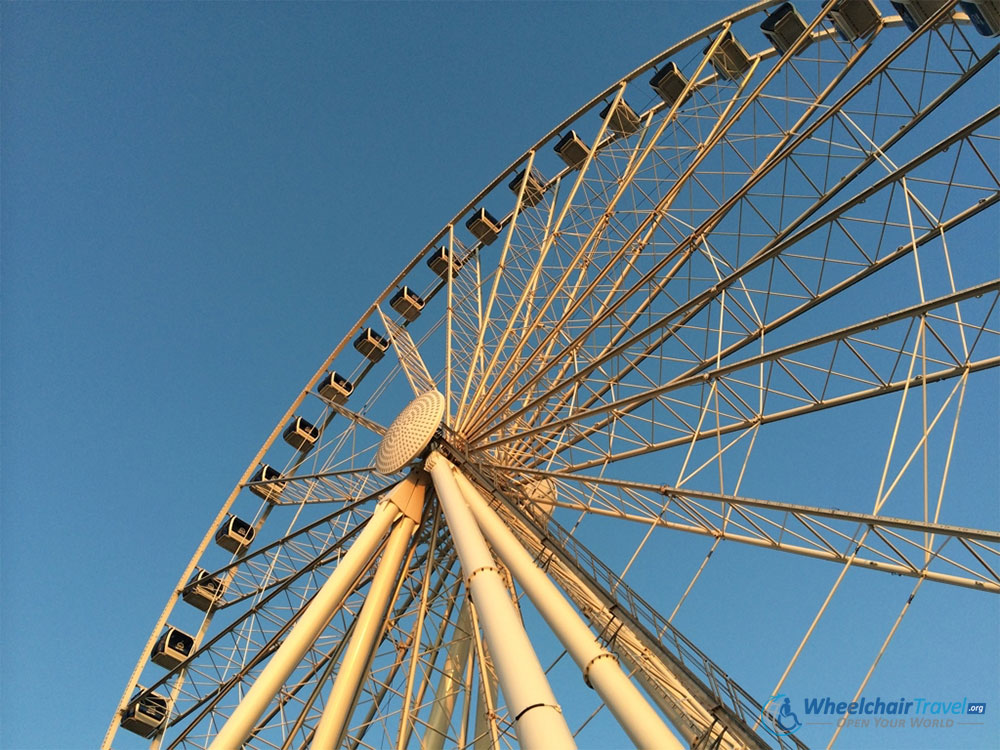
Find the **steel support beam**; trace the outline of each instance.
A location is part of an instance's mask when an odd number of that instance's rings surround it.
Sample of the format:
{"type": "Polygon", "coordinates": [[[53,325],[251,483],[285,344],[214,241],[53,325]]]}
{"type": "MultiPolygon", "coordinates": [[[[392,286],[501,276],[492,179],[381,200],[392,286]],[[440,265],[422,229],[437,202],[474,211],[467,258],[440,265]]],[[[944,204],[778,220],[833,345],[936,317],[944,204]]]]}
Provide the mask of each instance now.
{"type": "Polygon", "coordinates": [[[452,534],[469,590],[474,601],[515,729],[519,744],[525,749],[568,750],[576,747],[575,743],[538,659],[526,634],[490,552],[456,482],[454,465],[434,450],[425,462],[425,469],[430,472],[439,501],[452,534]]]}
{"type": "Polygon", "coordinates": [[[583,680],[597,692],[635,746],[652,750],[681,750],[683,746],[622,670],[616,657],[606,650],[555,585],[537,565],[500,518],[490,508],[477,489],[460,471],[455,471],[455,479],[467,503],[486,538],[583,673],[583,680]]]}
{"type": "MultiPolygon", "coordinates": [[[[546,560],[545,569],[608,643],[614,642],[621,658],[635,673],[652,699],[693,747],[709,738],[721,748],[751,748],[765,750],[771,746],[752,730],[745,719],[759,717],[760,706],[734,682],[699,652],[694,655],[699,665],[712,667],[709,682],[716,684],[719,694],[661,642],[658,636],[670,634],[652,630],[636,616],[631,603],[639,599],[622,580],[615,579],[610,590],[562,544],[567,539],[556,538],[542,530],[470,462],[461,466],[495,498],[495,510],[529,552],[537,558],[546,560]],[[736,709],[727,704],[724,696],[737,703],[736,709]],[[621,602],[611,590],[626,596],[621,602]]],[[[802,747],[792,736],[778,740],[780,747],[802,747]]],[[[605,576],[614,575],[604,570],[605,576]]]]}
{"type": "Polygon", "coordinates": [[[370,563],[390,526],[415,494],[422,499],[425,486],[420,475],[411,474],[391,490],[378,505],[364,528],[330,577],[319,590],[307,608],[210,745],[210,750],[230,750],[241,747],[270,703],[325,628],[355,581],[370,563]]]}
{"type": "Polygon", "coordinates": [[[353,635],[338,672],[313,739],[312,746],[315,750],[332,750],[341,744],[347,724],[356,702],[375,647],[382,634],[387,611],[398,587],[400,568],[414,532],[420,520],[424,500],[422,491],[414,494],[414,501],[393,528],[355,626],[353,635]]]}

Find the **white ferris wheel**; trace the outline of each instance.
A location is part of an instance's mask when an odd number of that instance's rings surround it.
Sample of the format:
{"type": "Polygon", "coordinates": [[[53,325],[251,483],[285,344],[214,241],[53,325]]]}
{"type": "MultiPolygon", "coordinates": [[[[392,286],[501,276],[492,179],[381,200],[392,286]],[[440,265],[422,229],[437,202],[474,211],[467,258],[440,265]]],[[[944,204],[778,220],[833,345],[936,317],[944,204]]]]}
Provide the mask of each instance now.
{"type": "Polygon", "coordinates": [[[675,44],[600,92],[515,159],[421,248],[335,346],[264,441],[201,540],[155,624],[111,722],[103,748],[419,748],[594,747],[788,748],[836,742],[839,731],[790,733],[771,703],[819,663],[850,697],[864,694],[895,647],[1000,592],[997,497],[980,450],[995,443],[1000,332],[997,0],[828,0],[820,4],[759,2],[675,44]],[[735,643],[770,669],[763,677],[739,670],[720,642],[735,643]],[[741,617],[741,602],[773,596],[775,622],[741,617]],[[768,639],[779,618],[796,637],[768,639]]]}

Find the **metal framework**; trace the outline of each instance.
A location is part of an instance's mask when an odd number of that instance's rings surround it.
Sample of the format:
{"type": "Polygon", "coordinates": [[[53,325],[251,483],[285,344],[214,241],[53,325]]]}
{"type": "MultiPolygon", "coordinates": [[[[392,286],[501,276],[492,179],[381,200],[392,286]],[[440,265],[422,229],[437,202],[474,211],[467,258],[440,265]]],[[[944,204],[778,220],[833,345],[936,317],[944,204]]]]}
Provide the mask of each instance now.
{"type": "Polygon", "coordinates": [[[830,0],[775,49],[758,28],[779,3],[764,1],[704,28],[606,88],[507,167],[425,245],[340,340],[261,446],[197,547],[153,628],[110,724],[102,748],[487,748],[630,744],[640,747],[758,748],[832,744],[838,736],[784,734],[769,711],[767,696],[809,683],[810,658],[855,679],[860,696],[891,643],[927,632],[898,630],[903,618],[940,626],[952,606],[983,614],[1000,587],[996,489],[982,480],[995,470],[1000,319],[997,43],[977,33],[960,7],[945,2],[912,31],[880,1],[881,18],[860,35],[833,26],[830,0]],[[398,473],[382,475],[373,466],[382,440],[407,440],[386,426],[418,395],[443,393],[446,413],[430,445],[398,473]],[[190,651],[150,657],[168,626],[192,637],[190,651]],[[762,674],[744,645],[769,640],[782,661],[762,674]],[[735,618],[750,596],[776,598],[769,618],[735,618]],[[839,630],[858,601],[867,607],[848,652],[839,630]],[[279,439],[295,416],[315,426],[315,439],[279,439]],[[217,532],[233,514],[253,530],[246,541],[217,532]],[[384,339],[383,349],[350,345],[369,327],[384,339]],[[647,85],[653,74],[675,85],[667,93],[647,85]]]}

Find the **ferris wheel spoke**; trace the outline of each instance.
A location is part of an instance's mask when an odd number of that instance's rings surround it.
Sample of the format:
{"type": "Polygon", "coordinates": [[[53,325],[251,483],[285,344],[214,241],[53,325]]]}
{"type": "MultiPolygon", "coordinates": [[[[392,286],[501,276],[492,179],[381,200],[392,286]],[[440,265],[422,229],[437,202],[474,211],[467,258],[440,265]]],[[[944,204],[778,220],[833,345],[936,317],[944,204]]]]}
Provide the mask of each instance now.
{"type": "MultiPolygon", "coordinates": [[[[989,54],[978,59],[958,76],[958,81],[951,82],[937,98],[930,102],[898,132],[893,132],[881,147],[859,151],[857,158],[859,162],[852,172],[846,175],[831,189],[827,192],[785,230],[785,235],[800,225],[806,218],[829,200],[869,166],[875,158],[873,154],[884,152],[908,130],[957,90],[965,80],[981,70],[997,54],[994,50],[989,54]]],[[[738,202],[749,200],[748,191],[755,184],[775,166],[786,156],[792,153],[798,145],[805,142],[818,130],[820,125],[831,119],[856,92],[863,90],[863,86],[856,86],[838,102],[807,128],[770,163],[766,163],[752,175],[750,180],[724,205],[727,210],[738,202]]],[[[660,271],[670,256],[661,261],[622,297],[617,304],[621,304],[632,294],[650,282],[660,271]]],[[[697,230],[691,233],[688,243],[706,235],[726,212],[717,210],[716,215],[697,230]]],[[[866,76],[863,82],[869,82],[876,77],[876,73],[886,73],[888,62],[884,62],[874,71],[866,76]]],[[[598,315],[583,335],[595,329],[604,320],[598,315]]],[[[723,283],[707,291],[713,296],[718,294],[718,290],[728,288],[730,283],[723,283]]],[[[977,128],[992,119],[992,115],[975,120],[977,128]]],[[[666,280],[660,280],[658,285],[661,289],[673,277],[671,273],[666,280]]],[[[941,152],[947,146],[939,146],[931,150],[932,154],[941,152]]],[[[905,43],[896,49],[898,53],[909,45],[905,43]]],[[[912,164],[917,165],[926,159],[918,158],[912,164]]],[[[511,400],[521,395],[521,391],[516,391],[511,400]]],[[[681,305],[674,315],[682,311],[686,305],[681,305]]],[[[574,348],[581,339],[582,335],[574,341],[574,348]]],[[[782,244],[787,248],[792,244],[786,241],[782,244]]],[[[965,129],[959,137],[966,135],[969,129],[965,129]]],[[[780,234],[775,242],[783,238],[780,234]]],[[[641,305],[638,313],[645,308],[641,305]]],[[[627,325],[622,330],[629,330],[627,325]]],[[[561,380],[556,379],[557,386],[561,380]]],[[[750,269],[757,265],[751,264],[750,269]]]]}
{"type": "MultiPolygon", "coordinates": [[[[494,326],[495,315],[493,306],[497,305],[501,282],[509,283],[504,276],[508,255],[511,249],[511,242],[516,232],[524,203],[525,192],[529,183],[529,178],[533,173],[535,152],[531,150],[523,170],[524,175],[516,193],[516,200],[504,233],[504,239],[496,269],[492,276],[491,289],[486,299],[485,308],[480,319],[478,339],[471,355],[471,363],[482,362],[485,354],[486,335],[494,326]]],[[[471,367],[463,387],[460,401],[461,407],[458,417],[459,423],[464,414],[465,405],[475,399],[475,395],[469,395],[474,371],[471,367]]],[[[496,360],[482,367],[479,382],[480,386],[486,378],[496,360]]],[[[513,319],[517,316],[504,309],[502,316],[503,321],[513,319]]],[[[507,328],[501,334],[502,338],[507,335],[507,328]]]]}
{"type": "MultiPolygon", "coordinates": [[[[558,331],[563,329],[609,273],[631,250],[634,244],[646,245],[655,230],[658,219],[668,211],[688,176],[692,174],[755,98],[751,96],[742,104],[737,106],[759,60],[755,60],[749,73],[731,94],[721,114],[716,121],[703,146],[675,185],[622,241],[615,243],[618,247],[581,292],[573,292],[567,295],[565,308],[561,315],[550,327],[550,331],[528,355],[522,357],[525,341],[518,343],[502,368],[498,371],[491,387],[482,400],[480,411],[485,412],[494,406],[503,393],[498,389],[501,383],[516,384],[545,351],[550,351],[558,331]]],[[[655,149],[658,140],[672,120],[668,117],[662,119],[655,134],[647,140],[643,137],[632,152],[615,194],[604,209],[605,213],[581,244],[580,253],[591,252],[597,240],[602,237],[622,197],[628,194],[628,188],[638,169],[655,149]]],[[[568,269],[541,306],[533,327],[538,325],[558,293],[562,291],[570,275],[568,269]]],[[[728,31],[728,26],[718,34],[699,65],[695,77],[707,63],[728,31]]],[[[756,88],[758,92],[779,69],[775,68],[765,76],[765,81],[756,88]]],[[[574,288],[579,288],[583,279],[582,271],[574,288]]]]}
{"type": "MultiPolygon", "coordinates": [[[[396,323],[379,308],[378,312],[387,331],[398,360],[415,395],[420,395],[426,391],[435,389],[436,385],[423,360],[415,343],[405,327],[396,323]]],[[[380,434],[385,434],[383,429],[380,434]]]]}
{"type": "MultiPolygon", "coordinates": [[[[636,393],[507,436],[492,438],[482,449],[495,450],[508,443],[569,430],[570,441],[582,434],[600,434],[609,423],[622,424],[633,418],[637,425],[650,418],[646,411],[637,412],[636,408],[654,401],[662,407],[660,413],[677,415],[675,421],[659,423],[663,431],[677,436],[656,442],[647,442],[641,437],[650,430],[637,428],[634,433],[645,444],[631,450],[621,450],[605,457],[612,462],[733,431],[901,390],[906,387],[956,377],[964,372],[996,367],[1000,359],[989,354],[995,350],[1000,328],[996,319],[1000,281],[992,281],[909,308],[743,360],[686,376],[661,386],[646,384],[636,393]],[[925,319],[937,345],[927,359],[932,371],[900,377],[899,362],[912,345],[914,323],[925,319]],[[707,383],[724,393],[727,402],[718,427],[705,429],[695,415],[709,404],[702,390],[707,383]],[[683,420],[682,415],[694,411],[694,416],[683,420]],[[970,338],[976,347],[967,349],[970,338]],[[692,392],[691,401],[683,393],[692,392]]],[[[571,467],[584,470],[602,462],[596,459],[571,467]]]]}
{"type": "MultiPolygon", "coordinates": [[[[542,239],[543,250],[555,247],[555,238],[569,236],[581,240],[581,246],[574,256],[563,262],[550,262],[550,268],[546,270],[544,251],[535,259],[529,276],[506,319],[525,318],[524,332],[529,332],[540,327],[544,319],[546,329],[555,330],[560,324],[553,311],[555,302],[561,299],[571,304],[581,296],[581,287],[586,279],[587,271],[594,258],[596,241],[613,228],[614,207],[622,194],[621,184],[627,182],[627,178],[614,179],[615,174],[630,174],[636,159],[645,151],[643,139],[635,147],[627,149],[627,156],[623,168],[612,170],[606,179],[600,174],[612,145],[606,144],[591,149],[592,154],[600,153],[593,160],[594,167],[591,175],[581,168],[574,189],[585,177],[592,177],[591,181],[603,183],[602,197],[610,193],[602,213],[595,211],[586,217],[580,215],[571,204],[572,197],[564,204],[555,230],[542,239]],[[537,301],[540,277],[545,277],[547,292],[537,301]],[[567,210],[579,221],[565,228],[561,222],[567,216],[567,210]],[[526,304],[530,299],[532,309],[527,311],[526,304]]],[[[497,343],[492,347],[493,353],[490,362],[484,369],[481,386],[470,399],[469,413],[474,414],[482,410],[480,404],[494,393],[500,376],[492,376],[502,354],[507,354],[506,345],[514,329],[507,327],[502,332],[497,343]]],[[[513,343],[513,356],[521,357],[520,346],[530,338],[522,336],[513,343]]],[[[610,106],[617,107],[621,99],[622,89],[610,106]]],[[[592,208],[599,202],[593,194],[588,202],[592,208]]],[[[506,369],[512,360],[506,356],[502,369],[506,369]]],[[[463,429],[475,429],[470,425],[465,425],[463,429]]]]}
{"type": "MultiPolygon", "coordinates": [[[[372,465],[382,427],[340,404],[321,399],[324,405],[316,427],[312,426],[314,441],[305,444],[283,463],[274,462],[278,469],[271,466],[273,451],[261,454],[255,463],[256,473],[238,485],[238,489],[248,489],[263,500],[258,515],[277,506],[293,506],[349,499],[363,493],[376,483],[388,481],[373,472],[372,465]],[[335,417],[341,414],[348,419],[345,426],[331,426],[335,417]]],[[[286,432],[297,425],[297,419],[291,422],[286,432]]]]}
{"type": "MultiPolygon", "coordinates": [[[[574,199],[590,168],[594,162],[608,125],[606,120],[599,128],[594,141],[580,165],[573,186],[563,201],[558,217],[541,243],[538,252],[538,258],[532,274],[536,281],[548,253],[554,246],[565,219],[573,205],[574,199]]],[[[485,358],[484,344],[486,335],[490,327],[490,314],[504,266],[504,261],[513,233],[513,225],[505,238],[504,250],[494,277],[493,287],[488,299],[485,317],[480,320],[478,339],[471,355],[473,365],[485,358]]],[[[487,375],[496,366],[498,357],[510,331],[502,326],[500,334],[500,344],[494,347],[495,351],[489,365],[483,364],[478,379],[479,386],[476,393],[470,393],[473,371],[471,370],[462,390],[461,403],[457,424],[462,426],[467,404],[474,404],[479,396],[487,375]]],[[[537,312],[532,327],[536,326],[554,297],[550,293],[547,304],[543,303],[537,312]]],[[[553,287],[558,288],[564,284],[569,277],[572,263],[553,287]]],[[[623,85],[616,93],[611,106],[618,107],[625,89],[623,85]]],[[[517,310],[522,308],[527,298],[526,294],[522,294],[516,306],[517,310]]],[[[502,378],[507,366],[506,362],[496,377],[502,378]]],[[[536,285],[530,281],[525,286],[525,292],[536,285]]],[[[518,347],[515,346],[512,358],[519,356],[518,347]]],[[[577,257],[582,257],[585,251],[582,247],[577,257]]],[[[533,153],[528,161],[533,163],[533,153]]],[[[516,311],[512,318],[518,317],[516,311]]]]}
{"type": "MultiPolygon", "coordinates": [[[[686,347],[689,356],[681,356],[681,361],[687,361],[694,365],[686,374],[676,377],[679,382],[697,373],[701,373],[714,362],[730,357],[742,347],[763,337],[764,331],[772,331],[880,269],[884,268],[897,259],[929,243],[940,241],[946,261],[950,264],[945,234],[997,202],[1000,192],[981,199],[973,206],[923,233],[915,243],[910,243],[882,256],[857,273],[835,284],[819,294],[807,298],[800,305],[750,334],[745,336],[714,356],[698,356],[691,345],[686,347]]],[[[635,355],[641,362],[671,339],[683,346],[684,342],[676,333],[683,329],[679,324],[658,335],[652,345],[647,345],[635,355]]],[[[604,386],[573,410],[579,413],[587,413],[587,408],[599,403],[600,396],[608,391],[609,386],[604,386]]],[[[546,419],[540,419],[541,410],[538,410],[531,421],[548,425],[555,424],[559,417],[550,406],[546,419]]],[[[693,331],[708,331],[712,325],[710,319],[689,319],[694,325],[687,326],[693,331]]],[[[965,330],[958,312],[960,341],[955,341],[956,350],[966,351],[965,330]]],[[[597,433],[609,423],[606,419],[590,426],[581,435],[597,433]]],[[[561,444],[563,448],[573,446],[579,435],[561,444]]],[[[677,362],[676,355],[668,351],[664,355],[671,354],[671,361],[677,362]]],[[[624,370],[639,369],[628,365],[624,370]]],[[[640,395],[637,402],[646,402],[640,395]]],[[[491,441],[498,444],[503,439],[491,441]]],[[[498,423],[503,425],[509,418],[498,423]]],[[[950,272],[943,277],[950,278],[950,272]]],[[[623,416],[620,411],[616,416],[623,416]]]]}
{"type": "MultiPolygon", "coordinates": [[[[751,184],[757,181],[779,163],[784,152],[783,147],[791,139],[793,134],[802,130],[803,125],[813,115],[833,89],[835,85],[858,59],[867,46],[866,44],[862,50],[858,51],[839,74],[834,78],[815,102],[811,102],[799,120],[785,132],[778,144],[772,150],[755,172],[752,181],[739,192],[747,191],[751,184]]],[[[604,322],[606,316],[615,314],[617,307],[635,291],[663,267],[665,260],[626,293],[618,303],[609,307],[604,303],[605,311],[599,315],[595,314],[593,325],[587,327],[582,335],[573,343],[575,344],[594,327],[604,322]]],[[[696,136],[689,135],[692,145],[689,150],[692,154],[709,151],[696,136]]],[[[688,180],[682,179],[680,173],[673,169],[672,180],[667,184],[683,185],[687,182],[698,181],[697,172],[688,180]]],[[[800,143],[808,137],[813,128],[795,138],[795,143],[800,143]]],[[[760,97],[753,96],[749,99],[758,106],[762,106],[760,97]]],[[[720,131],[720,143],[728,143],[725,131],[720,131]]],[[[512,400],[519,397],[522,393],[516,392],[509,398],[512,400]]],[[[717,118],[713,118],[713,127],[718,130],[717,118]]],[[[705,187],[704,194],[711,197],[711,191],[705,187]]],[[[727,98],[729,107],[736,99],[727,98]]],[[[622,335],[631,327],[627,325],[623,329],[622,335]]],[[[727,202],[727,208],[732,206],[733,200],[727,202]]],[[[762,87],[758,86],[754,93],[759,93],[762,87]]],[[[665,213],[664,218],[671,219],[670,215],[665,213]]],[[[641,308],[633,317],[642,313],[641,308]]],[[[739,155],[739,149],[732,149],[739,155]]],[[[678,118],[678,127],[682,126],[678,118]]],[[[741,198],[738,192],[735,198],[741,198]]],[[[666,164],[670,167],[670,163],[667,159],[666,164]]],[[[686,173],[691,176],[691,170],[686,173]]],[[[632,186],[636,183],[633,179],[632,186]]]]}
{"type": "MultiPolygon", "coordinates": [[[[921,578],[915,584],[909,595],[906,599],[899,613],[876,654],[869,669],[860,684],[852,701],[856,701],[867,686],[870,679],[896,633],[903,619],[909,611],[911,606],[925,579],[921,578]]],[[[832,747],[840,733],[843,722],[838,722],[841,724],[833,734],[827,747],[832,747]]]]}
{"type": "MultiPolygon", "coordinates": [[[[982,196],[966,210],[931,227],[913,242],[908,242],[896,250],[873,259],[867,258],[851,259],[847,262],[860,266],[859,272],[842,280],[831,274],[827,274],[828,289],[807,295],[802,305],[777,318],[766,326],[758,326],[751,336],[744,336],[743,343],[748,343],[844,289],[848,286],[887,266],[901,256],[940,238],[943,232],[953,229],[995,203],[1000,195],[994,174],[993,193],[988,193],[989,187],[975,189],[982,196]]],[[[551,398],[560,386],[580,380],[588,376],[601,364],[616,357],[621,357],[638,344],[643,344],[643,348],[633,356],[638,358],[635,366],[627,361],[621,373],[625,376],[639,365],[647,354],[651,354],[682,329],[684,323],[694,319],[697,314],[719,294],[716,290],[710,290],[692,301],[689,313],[683,304],[670,316],[649,326],[625,342],[612,349],[601,358],[583,368],[570,379],[534,399],[531,403],[498,422],[500,429],[514,419],[523,419],[528,410],[541,404],[544,398],[551,398]],[[643,343],[658,329],[666,325],[671,326],[650,344],[643,343]],[[670,325],[671,320],[681,317],[681,321],[670,325]]],[[[934,150],[934,154],[940,153],[950,145],[963,139],[996,116],[998,111],[994,110],[959,131],[934,150]]],[[[751,273],[762,265],[765,256],[759,257],[718,286],[728,288],[734,279],[751,273]]],[[[852,205],[862,202],[890,182],[886,179],[852,201],[852,205]]],[[[918,158],[895,174],[898,178],[925,161],[932,153],[918,158]]],[[[824,224],[822,219],[805,228],[799,235],[817,231],[824,224]]],[[[602,395],[600,391],[580,406],[584,409],[602,395]]],[[[738,342],[723,353],[728,357],[738,347],[738,342]]],[[[835,262],[835,258],[828,256],[823,259],[824,264],[835,262]]],[[[786,242],[778,247],[779,251],[790,246],[792,242],[786,242]]],[[[565,402],[565,395],[557,404],[557,408],[565,402]]],[[[853,242],[848,247],[857,246],[853,242]]]]}
{"type": "Polygon", "coordinates": [[[837,562],[894,574],[914,576],[1000,594],[997,566],[1000,561],[1000,533],[878,515],[793,504],[668,486],[585,476],[568,472],[492,466],[499,477],[507,477],[506,487],[516,478],[526,476],[552,479],[558,483],[558,498],[544,501],[547,508],[560,508],[726,540],[837,562]],[[857,538],[859,528],[877,537],[859,545],[857,538]],[[948,555],[944,555],[945,539],[950,539],[948,555]]]}
{"type": "Polygon", "coordinates": [[[277,479],[262,480],[249,482],[243,485],[248,488],[258,487],[268,495],[267,506],[300,506],[306,504],[314,504],[352,502],[355,498],[369,496],[385,490],[392,483],[398,481],[399,477],[388,478],[369,467],[353,469],[337,469],[308,474],[297,474],[283,475],[277,479]]]}
{"type": "Polygon", "coordinates": [[[385,427],[359,413],[352,411],[342,404],[331,404],[331,410],[347,418],[352,422],[365,428],[376,435],[383,436],[386,431],[385,427]]]}
{"type": "MultiPolygon", "coordinates": [[[[551,210],[556,206],[553,200],[544,230],[539,237],[526,237],[527,258],[531,261],[522,271],[522,275],[529,280],[520,293],[517,305],[519,310],[525,299],[533,300],[540,297],[543,305],[550,308],[557,288],[564,285],[569,273],[577,266],[587,267],[592,261],[593,252],[582,258],[579,254],[564,261],[554,262],[550,270],[544,268],[535,258],[532,242],[544,242],[544,236],[556,236],[551,228],[551,210]],[[539,282],[544,280],[545,284],[539,287],[539,282]]],[[[603,221],[609,230],[616,230],[614,214],[604,208],[609,195],[617,192],[623,181],[621,169],[608,169],[607,177],[603,176],[602,166],[607,160],[608,152],[613,146],[604,145],[593,161],[594,167],[584,188],[593,183],[602,185],[602,189],[596,192],[592,191],[589,199],[592,212],[589,216],[579,216],[579,224],[560,229],[560,236],[577,238],[586,244],[603,221]],[[592,210],[595,203],[601,206],[599,210],[592,210]]],[[[532,301],[523,310],[523,316],[510,315],[514,320],[523,317],[524,323],[520,329],[521,340],[526,340],[530,333],[542,326],[547,330],[555,329],[559,321],[548,312],[542,325],[537,317],[532,323],[536,303],[532,301]]],[[[578,288],[585,275],[578,273],[575,281],[563,294],[570,302],[579,296],[578,288]]],[[[625,169],[626,173],[640,149],[625,148],[625,169]]],[[[503,347],[495,347],[493,356],[495,360],[503,347]]],[[[619,235],[622,239],[628,231],[623,228],[619,235]]],[[[559,253],[554,251],[551,256],[558,261],[559,253]]],[[[575,208],[571,213],[576,214],[575,208]]]]}
{"type": "MultiPolygon", "coordinates": [[[[624,164],[618,168],[615,163],[615,138],[603,139],[607,121],[599,129],[595,145],[590,148],[578,174],[568,198],[563,201],[559,217],[553,227],[550,213],[542,234],[537,241],[543,250],[530,270],[530,281],[524,287],[512,316],[515,320],[525,310],[525,332],[537,328],[561,293],[571,303],[579,296],[576,291],[585,277],[582,271],[577,274],[577,281],[564,292],[572,271],[577,267],[586,268],[584,260],[592,255],[595,241],[603,233],[615,228],[615,207],[625,194],[625,188],[656,145],[659,138],[676,110],[674,105],[654,134],[647,139],[646,127],[635,147],[624,147],[624,164]],[[560,235],[580,240],[580,248],[570,260],[559,267],[560,277],[550,279],[545,296],[530,308],[525,308],[525,301],[537,296],[538,280],[547,249],[558,248],[556,240],[560,235]],[[583,216],[573,200],[582,184],[588,200],[585,204],[592,212],[583,216]],[[567,212],[578,220],[564,229],[567,212]],[[534,322],[528,322],[533,314],[534,322]]],[[[488,372],[493,370],[502,352],[507,355],[503,370],[492,378],[492,384],[482,397],[489,397],[514,359],[520,356],[520,350],[527,337],[522,336],[520,344],[515,344],[513,354],[503,351],[509,331],[505,331],[494,351],[488,372]]],[[[609,105],[609,111],[615,110],[623,101],[624,86],[620,86],[609,105]]],[[[698,66],[695,76],[684,88],[684,93],[693,89],[695,79],[707,61],[706,57],[698,66]]],[[[655,107],[647,114],[647,121],[656,111],[655,107]]],[[[554,199],[551,204],[553,211],[557,203],[554,199]]],[[[716,49],[717,38],[710,49],[716,49]]],[[[629,232],[623,229],[622,239],[629,232]]]]}
{"type": "MultiPolygon", "coordinates": [[[[880,385],[864,385],[866,379],[855,375],[845,376],[845,380],[854,380],[859,389],[820,399],[810,395],[807,390],[783,364],[779,369],[788,377],[789,390],[774,389],[768,384],[761,396],[771,398],[770,404],[786,400],[787,408],[757,411],[751,408],[752,400],[740,398],[739,387],[755,392],[760,387],[754,383],[720,382],[719,389],[725,391],[725,412],[720,412],[717,404],[714,413],[725,419],[726,424],[692,431],[660,442],[649,442],[645,437],[631,442],[639,443],[638,447],[611,451],[605,446],[598,457],[566,464],[571,470],[584,470],[617,462],[686,444],[692,440],[704,440],[803,415],[917,387],[923,388],[934,383],[949,380],[996,367],[1000,362],[1000,356],[987,356],[981,359],[973,358],[960,364],[948,365],[927,373],[911,373],[880,385]],[[790,405],[797,400],[800,405],[790,405]]],[[[567,440],[567,444],[603,431],[603,425],[601,430],[586,428],[567,440]]],[[[858,351],[849,346],[840,350],[850,352],[841,356],[854,358],[858,351]]],[[[624,421],[620,414],[609,420],[614,426],[624,421]]],[[[997,330],[984,328],[976,332],[994,335],[997,330]]],[[[815,366],[806,365],[805,369],[818,372],[815,366]]],[[[667,425],[668,429],[678,430],[677,425],[667,425]]],[[[642,423],[641,415],[635,422],[642,423]]]]}

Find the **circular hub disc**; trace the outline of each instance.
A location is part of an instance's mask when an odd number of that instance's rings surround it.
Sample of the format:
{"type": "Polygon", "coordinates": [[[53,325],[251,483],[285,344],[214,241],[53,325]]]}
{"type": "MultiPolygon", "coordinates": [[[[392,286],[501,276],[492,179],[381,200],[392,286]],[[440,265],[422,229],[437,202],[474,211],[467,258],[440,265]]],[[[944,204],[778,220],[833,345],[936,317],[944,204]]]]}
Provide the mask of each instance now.
{"type": "Polygon", "coordinates": [[[445,410],[445,397],[435,389],[422,394],[412,401],[406,407],[394,420],[383,437],[375,458],[375,468],[379,473],[388,475],[398,471],[415,458],[426,448],[442,421],[445,410]]]}

